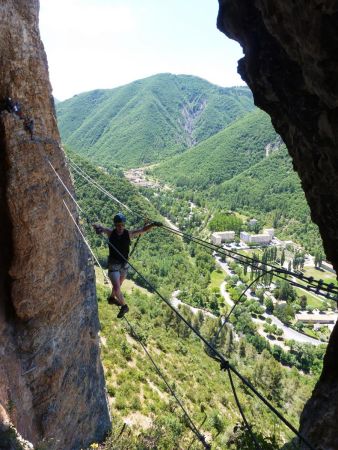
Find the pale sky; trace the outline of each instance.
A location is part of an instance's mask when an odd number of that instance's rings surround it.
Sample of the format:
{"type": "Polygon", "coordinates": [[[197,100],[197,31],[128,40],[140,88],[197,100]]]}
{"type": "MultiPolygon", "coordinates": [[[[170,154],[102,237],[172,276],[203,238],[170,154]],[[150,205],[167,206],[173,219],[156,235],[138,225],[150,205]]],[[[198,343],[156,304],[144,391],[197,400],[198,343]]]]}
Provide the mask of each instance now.
{"type": "Polygon", "coordinates": [[[123,85],[135,80],[159,73],[189,74],[198,76],[221,86],[236,86],[245,84],[237,73],[237,62],[242,56],[241,47],[235,42],[230,40],[216,28],[218,0],[40,0],[40,27],[41,35],[47,54],[53,94],[60,101],[82,92],[102,88],[111,88],[123,85]]]}

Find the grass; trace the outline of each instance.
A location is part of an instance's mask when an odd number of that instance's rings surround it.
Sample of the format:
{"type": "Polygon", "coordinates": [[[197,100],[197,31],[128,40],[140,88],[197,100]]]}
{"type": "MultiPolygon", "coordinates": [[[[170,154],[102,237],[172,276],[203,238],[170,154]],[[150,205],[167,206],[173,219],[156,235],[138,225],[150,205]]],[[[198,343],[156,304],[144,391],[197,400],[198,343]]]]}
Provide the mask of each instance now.
{"type": "Polygon", "coordinates": [[[311,293],[307,291],[301,289],[297,287],[293,288],[296,290],[297,294],[299,297],[305,295],[307,298],[307,303],[308,307],[313,308],[311,309],[316,309],[322,306],[323,306],[324,298],[323,300],[311,293]]]}
{"type": "Polygon", "coordinates": [[[223,271],[220,269],[216,270],[211,273],[211,280],[209,286],[208,286],[210,290],[217,289],[219,289],[221,284],[224,280],[225,279],[225,275],[223,271]]]}
{"type": "Polygon", "coordinates": [[[262,257],[263,251],[259,248],[254,248],[250,249],[240,250],[239,253],[247,256],[252,257],[254,253],[255,254],[260,258],[262,257]]]}
{"type": "Polygon", "coordinates": [[[304,327],[302,331],[307,335],[311,336],[317,339],[318,339],[319,336],[318,335],[313,329],[306,327],[304,327]]]}
{"type": "MultiPolygon", "coordinates": [[[[238,420],[238,414],[226,374],[220,371],[218,364],[207,356],[198,340],[193,336],[181,337],[175,327],[175,321],[167,323],[166,307],[162,307],[157,297],[143,294],[138,290],[134,290],[132,295],[126,294],[126,298],[130,308],[128,319],[142,339],[150,353],[171,385],[178,394],[196,423],[202,422],[205,410],[207,420],[202,428],[202,432],[211,436],[215,448],[227,448],[227,439],[238,420]],[[220,416],[226,431],[218,436],[211,419],[215,412],[220,416]]],[[[155,426],[158,420],[168,421],[161,427],[164,435],[170,430],[170,423],[176,419],[183,425],[180,440],[181,445],[175,444],[175,448],[187,448],[191,439],[190,431],[184,426],[180,410],[167,391],[164,384],[145,355],[139,343],[132,335],[126,323],[115,318],[117,308],[111,307],[104,301],[109,289],[103,285],[98,286],[99,313],[101,324],[101,352],[113,422],[126,420],[137,413],[136,417],[144,417],[144,424],[155,426]]],[[[288,417],[297,427],[298,417],[305,399],[309,396],[315,380],[296,371],[280,368],[280,375],[287,386],[288,417]]],[[[278,363],[266,355],[259,355],[250,344],[244,344],[247,357],[239,356],[236,349],[230,355],[231,362],[247,378],[256,380],[256,364],[277,370],[278,363]]],[[[249,414],[249,418],[257,430],[267,434],[275,427],[272,416],[255,397],[248,396],[239,388],[240,401],[247,411],[255,411],[255,415],[249,414]]],[[[137,423],[131,423],[130,428],[135,435],[150,432],[137,423]]],[[[212,281],[217,287],[224,275],[215,271],[212,281]]],[[[206,336],[210,326],[206,320],[201,326],[201,333],[206,336]]],[[[288,440],[284,430],[278,423],[276,433],[288,440]]],[[[259,390],[269,396],[269,387],[260,383],[259,390]]],[[[156,447],[171,450],[173,444],[169,444],[156,447]]]]}
{"type": "Polygon", "coordinates": [[[318,280],[321,279],[323,280],[327,283],[333,283],[338,286],[338,282],[336,278],[334,278],[334,274],[325,270],[312,267],[305,267],[304,270],[304,275],[308,277],[313,277],[318,280]]]}

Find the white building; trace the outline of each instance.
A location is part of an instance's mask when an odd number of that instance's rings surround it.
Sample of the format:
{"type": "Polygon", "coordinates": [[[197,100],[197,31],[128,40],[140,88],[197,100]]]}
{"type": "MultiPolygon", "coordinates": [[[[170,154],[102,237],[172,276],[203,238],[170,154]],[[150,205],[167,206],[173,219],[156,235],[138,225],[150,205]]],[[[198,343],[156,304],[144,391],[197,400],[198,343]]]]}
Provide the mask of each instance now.
{"type": "Polygon", "coordinates": [[[252,236],[248,233],[243,231],[241,232],[240,233],[240,240],[241,240],[246,243],[249,243],[250,241],[250,237],[252,236]]]}
{"type": "Polygon", "coordinates": [[[270,229],[265,228],[267,229],[263,229],[263,234],[269,234],[271,237],[272,239],[274,236],[274,228],[268,228],[270,229]]]}
{"type": "Polygon", "coordinates": [[[273,238],[268,234],[262,233],[264,234],[259,234],[251,235],[250,243],[257,244],[269,244],[273,238]]]}
{"type": "Polygon", "coordinates": [[[224,242],[230,242],[234,241],[235,237],[235,232],[233,231],[224,231],[222,232],[216,232],[212,233],[211,237],[211,241],[213,244],[220,245],[224,242]]]}
{"type": "Polygon", "coordinates": [[[316,324],[335,324],[337,320],[337,315],[335,314],[320,314],[316,313],[312,314],[301,313],[295,315],[297,321],[300,321],[304,323],[316,324]]]}
{"type": "Polygon", "coordinates": [[[269,244],[271,241],[273,236],[267,233],[259,234],[250,234],[246,232],[241,232],[240,235],[240,239],[244,242],[248,244],[269,244]]]}

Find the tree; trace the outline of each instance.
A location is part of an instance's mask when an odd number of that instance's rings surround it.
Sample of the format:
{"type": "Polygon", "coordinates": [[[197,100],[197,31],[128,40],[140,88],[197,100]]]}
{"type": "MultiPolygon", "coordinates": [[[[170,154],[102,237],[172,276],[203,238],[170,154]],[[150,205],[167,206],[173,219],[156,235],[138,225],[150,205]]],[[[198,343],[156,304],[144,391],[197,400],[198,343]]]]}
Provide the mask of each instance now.
{"type": "Polygon", "coordinates": [[[286,324],[290,324],[292,320],[293,320],[295,316],[293,307],[289,304],[280,304],[282,305],[277,305],[274,309],[274,313],[282,322],[286,324]]]}
{"type": "Polygon", "coordinates": [[[283,266],[285,261],[285,249],[282,250],[281,259],[281,266],[283,266]]]}
{"type": "Polygon", "coordinates": [[[302,295],[299,300],[301,309],[305,310],[307,306],[307,299],[306,295],[302,295]]]}
{"type": "Polygon", "coordinates": [[[225,425],[217,411],[213,411],[213,412],[210,419],[211,425],[216,431],[216,433],[217,433],[215,437],[216,437],[225,430],[225,425]]]}
{"type": "MultiPolygon", "coordinates": [[[[231,450],[252,450],[258,447],[253,443],[252,438],[245,424],[241,423],[236,425],[233,431],[230,435],[224,447],[231,450]]],[[[255,441],[258,443],[260,450],[279,450],[281,447],[280,443],[278,443],[275,435],[268,436],[264,436],[260,431],[252,430],[255,437],[255,441]]]]}
{"type": "Polygon", "coordinates": [[[292,286],[285,280],[281,280],[279,284],[278,293],[278,297],[280,300],[291,301],[295,300],[296,296],[296,294],[292,286]]]}
{"type": "Polygon", "coordinates": [[[239,348],[239,355],[241,358],[245,358],[246,356],[246,346],[245,339],[241,339],[240,341],[239,348]]]}
{"type": "Polygon", "coordinates": [[[323,251],[317,250],[315,253],[315,259],[314,257],[315,266],[316,268],[320,267],[324,258],[324,256],[322,252],[323,251]]]}
{"type": "Polygon", "coordinates": [[[268,314],[272,314],[274,310],[274,305],[270,297],[266,297],[264,301],[264,303],[266,307],[266,311],[268,314]]]}
{"type": "Polygon", "coordinates": [[[229,327],[226,338],[225,345],[225,354],[228,358],[232,353],[234,348],[233,337],[233,332],[231,327],[229,327]]]}
{"type": "Polygon", "coordinates": [[[208,226],[211,231],[225,231],[229,230],[234,231],[238,234],[242,229],[243,225],[243,221],[238,217],[234,214],[226,213],[227,214],[221,213],[216,213],[210,221],[208,226]]]}

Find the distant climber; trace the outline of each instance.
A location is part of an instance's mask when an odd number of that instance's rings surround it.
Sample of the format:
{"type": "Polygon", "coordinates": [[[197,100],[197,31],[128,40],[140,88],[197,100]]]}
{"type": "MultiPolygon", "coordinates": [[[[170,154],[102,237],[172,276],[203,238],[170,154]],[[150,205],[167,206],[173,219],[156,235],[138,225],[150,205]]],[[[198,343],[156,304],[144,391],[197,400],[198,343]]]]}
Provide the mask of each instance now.
{"type": "Polygon", "coordinates": [[[30,136],[33,141],[34,125],[34,120],[30,117],[26,115],[24,115],[21,105],[18,101],[14,101],[11,97],[6,97],[4,103],[4,109],[10,113],[14,114],[23,121],[23,125],[24,129],[30,133],[30,136]]]}
{"type": "Polygon", "coordinates": [[[24,129],[30,133],[31,140],[33,140],[34,124],[34,120],[31,118],[26,116],[24,119],[24,129]]]}
{"type": "Polygon", "coordinates": [[[105,233],[109,239],[108,275],[108,276],[112,283],[113,287],[111,295],[107,302],[121,307],[117,317],[121,318],[130,310],[121,291],[121,286],[127,275],[128,269],[128,259],[131,239],[151,230],[155,226],[162,226],[161,222],[152,222],[137,230],[129,231],[125,228],[126,217],[121,213],[117,213],[113,219],[114,225],[113,229],[105,227],[100,224],[93,224],[93,227],[98,234],[105,233]]]}
{"type": "Polygon", "coordinates": [[[6,97],[4,104],[5,102],[5,108],[3,108],[9,112],[9,113],[13,113],[14,111],[14,107],[15,103],[12,99],[11,97],[6,97]]]}
{"type": "Polygon", "coordinates": [[[20,103],[16,101],[14,101],[11,97],[7,97],[5,100],[5,108],[8,112],[16,114],[21,120],[23,117],[22,109],[20,103]]]}

